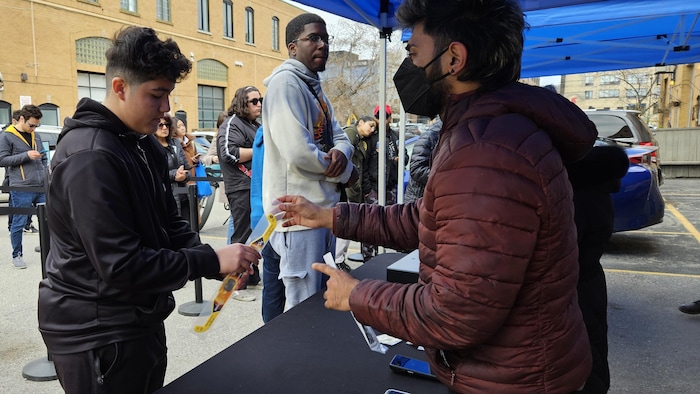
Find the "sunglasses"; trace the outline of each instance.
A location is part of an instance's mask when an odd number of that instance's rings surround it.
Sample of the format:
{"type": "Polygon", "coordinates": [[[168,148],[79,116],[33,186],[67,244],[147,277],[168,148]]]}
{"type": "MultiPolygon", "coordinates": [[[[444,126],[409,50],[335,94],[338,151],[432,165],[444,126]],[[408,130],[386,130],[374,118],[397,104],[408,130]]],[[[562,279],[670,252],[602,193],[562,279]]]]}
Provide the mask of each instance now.
{"type": "Polygon", "coordinates": [[[159,123],[158,127],[161,128],[165,127],[168,128],[171,126],[171,123],[159,123]]]}
{"type": "Polygon", "coordinates": [[[39,124],[35,124],[27,123],[28,127],[32,128],[36,128],[40,126],[39,124]]]}
{"type": "Polygon", "coordinates": [[[261,98],[255,98],[247,101],[248,103],[252,103],[254,105],[258,105],[258,103],[262,104],[263,100],[262,96],[261,98]]]}

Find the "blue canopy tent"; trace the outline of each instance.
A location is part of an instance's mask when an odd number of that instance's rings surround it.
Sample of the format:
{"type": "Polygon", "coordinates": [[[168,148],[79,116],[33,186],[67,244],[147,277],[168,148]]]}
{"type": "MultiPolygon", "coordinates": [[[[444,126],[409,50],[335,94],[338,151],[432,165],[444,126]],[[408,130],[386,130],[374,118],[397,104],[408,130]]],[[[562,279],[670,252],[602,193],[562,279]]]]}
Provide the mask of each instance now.
{"type": "MultiPolygon", "coordinates": [[[[522,77],[530,77],[691,63],[700,62],[700,0],[519,0],[531,28],[525,34],[525,45],[522,62],[522,77]]],[[[398,27],[394,15],[402,0],[295,0],[300,3],[378,28],[383,37],[398,27]]],[[[380,63],[380,87],[379,103],[385,103],[386,81],[386,40],[380,63]]],[[[380,122],[380,151],[385,152],[385,131],[383,113],[380,122]]],[[[380,203],[384,203],[384,176],[380,171],[379,187],[380,203]]],[[[380,154],[380,168],[384,167],[385,157],[380,154]]],[[[403,132],[399,143],[403,146],[403,132]]],[[[398,196],[402,196],[401,184],[398,196]]]]}

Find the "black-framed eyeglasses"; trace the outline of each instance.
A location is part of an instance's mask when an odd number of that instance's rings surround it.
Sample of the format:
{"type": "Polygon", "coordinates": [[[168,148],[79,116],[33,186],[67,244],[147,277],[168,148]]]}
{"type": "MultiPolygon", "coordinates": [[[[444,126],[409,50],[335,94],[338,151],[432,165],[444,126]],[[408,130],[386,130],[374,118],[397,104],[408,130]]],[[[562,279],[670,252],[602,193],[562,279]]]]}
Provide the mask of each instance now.
{"type": "Polygon", "coordinates": [[[158,127],[161,128],[169,128],[171,125],[171,123],[159,123],[158,127]]]}
{"type": "Polygon", "coordinates": [[[295,43],[298,41],[308,41],[312,43],[317,44],[322,41],[328,46],[329,42],[333,39],[333,36],[326,36],[324,37],[318,34],[312,33],[305,37],[302,37],[294,40],[291,42],[295,43]]]}
{"type": "Polygon", "coordinates": [[[255,98],[247,101],[248,103],[252,103],[254,105],[258,105],[258,103],[262,104],[263,100],[262,96],[261,98],[255,98]]]}
{"type": "Polygon", "coordinates": [[[28,127],[32,128],[36,128],[40,126],[39,124],[26,123],[28,124],[28,127]]]}

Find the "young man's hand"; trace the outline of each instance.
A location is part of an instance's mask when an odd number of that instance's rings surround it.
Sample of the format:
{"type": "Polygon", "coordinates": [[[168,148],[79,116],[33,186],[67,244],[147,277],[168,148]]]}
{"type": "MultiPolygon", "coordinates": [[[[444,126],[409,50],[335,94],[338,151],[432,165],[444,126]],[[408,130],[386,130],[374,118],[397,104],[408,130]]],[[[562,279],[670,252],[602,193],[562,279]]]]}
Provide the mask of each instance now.
{"type": "Polygon", "coordinates": [[[323,208],[309,201],[301,196],[294,196],[286,195],[276,199],[281,202],[279,209],[285,212],[283,219],[289,219],[283,223],[283,227],[288,227],[296,225],[301,225],[312,228],[327,228],[332,229],[333,221],[333,208],[323,208]]]}
{"type": "Polygon", "coordinates": [[[336,149],[331,149],[325,157],[330,163],[328,167],[324,173],[324,176],[331,177],[337,177],[341,175],[344,171],[347,165],[348,161],[347,157],[340,151],[336,149]]]}
{"type": "Polygon", "coordinates": [[[325,302],[325,308],[332,309],[343,311],[350,311],[349,298],[352,291],[357,285],[359,281],[346,272],[331,267],[323,263],[313,263],[312,268],[329,276],[327,283],[327,289],[323,295],[325,302]]]}

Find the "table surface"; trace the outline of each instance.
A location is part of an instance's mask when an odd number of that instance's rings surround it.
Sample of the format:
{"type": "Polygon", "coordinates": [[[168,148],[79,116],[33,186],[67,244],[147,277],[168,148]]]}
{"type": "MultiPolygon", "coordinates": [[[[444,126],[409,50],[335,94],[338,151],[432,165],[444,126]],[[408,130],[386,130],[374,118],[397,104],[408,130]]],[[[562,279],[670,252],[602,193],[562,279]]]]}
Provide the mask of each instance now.
{"type": "MultiPolygon", "coordinates": [[[[169,393],[344,393],[381,394],[391,387],[414,394],[448,393],[447,388],[438,382],[396,373],[389,368],[389,362],[396,353],[425,360],[425,353],[402,342],[390,347],[386,354],[375,353],[369,349],[350,313],[328,310],[323,305],[324,300],[321,291],[170,383],[157,393],[169,393]]],[[[386,279],[386,267],[404,255],[397,253],[386,253],[378,256],[351,273],[358,279],[374,278],[386,279]]]]}

